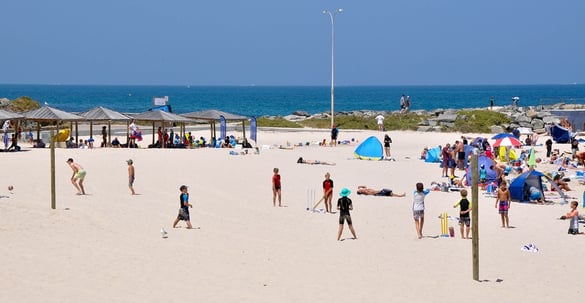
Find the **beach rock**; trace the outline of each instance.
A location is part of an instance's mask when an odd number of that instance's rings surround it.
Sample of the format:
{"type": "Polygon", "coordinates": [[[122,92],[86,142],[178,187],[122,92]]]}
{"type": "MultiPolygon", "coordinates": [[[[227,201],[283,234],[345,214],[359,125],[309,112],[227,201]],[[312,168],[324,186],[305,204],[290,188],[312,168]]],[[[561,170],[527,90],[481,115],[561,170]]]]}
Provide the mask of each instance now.
{"type": "Polygon", "coordinates": [[[292,113],[292,115],[299,116],[310,117],[310,114],[308,112],[304,111],[296,111],[292,113]]]}
{"type": "Polygon", "coordinates": [[[537,129],[544,128],[544,124],[543,120],[538,119],[534,119],[531,121],[532,129],[537,129]]]}
{"type": "Polygon", "coordinates": [[[550,115],[552,116],[547,116],[542,119],[544,123],[548,124],[549,123],[559,123],[560,121],[560,119],[558,117],[554,116],[550,115]]]}
{"type": "Polygon", "coordinates": [[[521,124],[522,122],[525,123],[530,123],[532,119],[524,114],[520,114],[522,115],[519,115],[514,119],[516,123],[517,123],[521,124]]]}
{"type": "Polygon", "coordinates": [[[437,118],[437,121],[442,122],[446,122],[451,123],[455,122],[456,118],[457,118],[457,114],[456,113],[454,114],[442,113],[444,114],[440,114],[437,118]]]}
{"type": "Polygon", "coordinates": [[[518,123],[520,127],[529,128],[531,129],[532,128],[532,124],[530,122],[526,122],[522,121],[518,123]]]}
{"type": "Polygon", "coordinates": [[[541,119],[545,117],[551,116],[552,114],[550,112],[546,111],[541,111],[539,112],[538,112],[536,117],[541,119]]]}
{"type": "Polygon", "coordinates": [[[301,121],[306,119],[307,118],[306,116],[302,116],[296,115],[292,114],[294,115],[289,115],[282,117],[285,119],[291,121],[301,121]]]}
{"type": "Polygon", "coordinates": [[[433,128],[430,126],[419,126],[417,129],[418,132],[426,132],[433,131],[433,128]]]}
{"type": "Polygon", "coordinates": [[[10,100],[6,98],[0,98],[0,106],[7,106],[10,102],[10,100]]]}
{"type": "Polygon", "coordinates": [[[496,133],[496,134],[505,132],[504,128],[502,126],[496,125],[494,125],[490,127],[490,132],[492,133],[496,133]]]}
{"type": "Polygon", "coordinates": [[[538,129],[533,129],[533,132],[538,134],[541,135],[546,133],[546,129],[544,128],[536,128],[538,129]]]}
{"type": "Polygon", "coordinates": [[[531,119],[536,117],[538,113],[537,112],[537,111],[531,108],[532,109],[530,109],[526,112],[526,116],[531,119]]]}

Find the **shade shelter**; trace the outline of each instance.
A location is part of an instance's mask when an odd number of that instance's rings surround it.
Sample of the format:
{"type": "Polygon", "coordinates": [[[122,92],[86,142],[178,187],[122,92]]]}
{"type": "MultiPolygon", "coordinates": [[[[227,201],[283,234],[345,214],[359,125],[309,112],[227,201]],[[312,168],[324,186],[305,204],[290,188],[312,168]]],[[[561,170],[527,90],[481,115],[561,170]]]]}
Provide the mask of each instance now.
{"type": "Polygon", "coordinates": [[[17,113],[0,109],[0,121],[3,120],[14,120],[23,119],[24,117],[24,115],[17,113]]]}
{"type": "Polygon", "coordinates": [[[90,137],[94,136],[93,135],[93,122],[107,122],[108,126],[108,132],[107,130],[108,137],[106,143],[111,142],[111,122],[123,122],[128,124],[131,119],[130,117],[126,115],[116,111],[103,107],[99,106],[79,114],[81,116],[85,117],[90,123],[90,137]]]}
{"type": "MultiPolygon", "coordinates": [[[[0,123],[3,123],[3,121],[8,120],[16,120],[17,122],[13,129],[18,130],[19,126],[19,120],[21,120],[25,117],[22,114],[16,113],[10,111],[2,110],[0,108],[0,123]]],[[[7,132],[6,134],[5,132],[4,136],[8,136],[7,132]]],[[[15,130],[15,135],[16,135],[16,131],[15,130]]],[[[18,135],[17,137],[18,140],[18,135]]]]}
{"type": "MultiPolygon", "coordinates": [[[[51,123],[57,125],[61,122],[72,122],[85,121],[84,117],[59,110],[48,106],[45,106],[38,109],[23,113],[25,120],[37,122],[37,140],[40,136],[40,122],[51,123]]],[[[55,154],[54,147],[55,149],[54,131],[51,127],[50,143],[51,183],[51,208],[56,209],[55,179],[55,154]]]]}
{"type": "Polygon", "coordinates": [[[217,110],[204,110],[202,111],[198,111],[181,114],[181,116],[197,120],[204,120],[210,122],[211,133],[211,137],[217,139],[216,134],[216,129],[215,125],[216,121],[220,121],[222,115],[226,121],[242,121],[242,126],[243,138],[246,139],[245,130],[245,122],[248,118],[248,117],[231,113],[221,111],[217,110]]]}
{"type": "MultiPolygon", "coordinates": [[[[149,111],[139,114],[131,116],[134,120],[143,121],[151,121],[153,126],[153,132],[152,142],[154,145],[156,132],[155,129],[155,123],[160,122],[163,126],[167,123],[181,123],[181,136],[185,135],[184,134],[185,123],[192,122],[192,119],[187,118],[179,115],[163,111],[157,110],[149,111]]],[[[164,143],[163,145],[161,141],[161,146],[164,147],[164,143]]]]}

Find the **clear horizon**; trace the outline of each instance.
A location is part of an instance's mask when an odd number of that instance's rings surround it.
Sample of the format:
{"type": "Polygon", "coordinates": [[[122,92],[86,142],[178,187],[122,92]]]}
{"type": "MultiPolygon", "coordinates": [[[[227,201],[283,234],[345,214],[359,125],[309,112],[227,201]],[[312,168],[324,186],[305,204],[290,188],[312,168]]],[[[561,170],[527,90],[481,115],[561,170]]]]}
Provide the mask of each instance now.
{"type": "Polygon", "coordinates": [[[170,3],[151,0],[121,2],[109,0],[93,3],[83,3],[67,0],[42,1],[28,0],[1,4],[0,26],[8,30],[0,32],[0,39],[3,43],[0,59],[0,83],[20,85],[237,86],[328,86],[331,82],[331,21],[322,11],[343,8],[343,13],[335,16],[335,86],[455,86],[488,85],[566,85],[585,83],[585,17],[585,1],[571,0],[559,2],[518,0],[513,2],[498,0],[482,3],[447,0],[392,1],[373,0],[368,2],[319,0],[305,3],[283,3],[265,0],[255,0],[246,2],[196,3],[186,0],[177,0],[170,3]]]}

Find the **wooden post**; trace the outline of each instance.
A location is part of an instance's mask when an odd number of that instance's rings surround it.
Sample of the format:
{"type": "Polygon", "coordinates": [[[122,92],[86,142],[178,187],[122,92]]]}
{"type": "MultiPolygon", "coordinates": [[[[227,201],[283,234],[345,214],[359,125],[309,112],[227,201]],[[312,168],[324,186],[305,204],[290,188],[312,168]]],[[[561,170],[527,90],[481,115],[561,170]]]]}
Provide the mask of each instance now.
{"type": "Polygon", "coordinates": [[[472,242],[473,276],[473,280],[479,281],[479,239],[478,208],[478,178],[479,180],[478,171],[478,155],[473,154],[471,163],[472,179],[472,242]]]}
{"type": "Polygon", "coordinates": [[[54,134],[54,130],[51,126],[50,133],[50,163],[51,167],[50,172],[51,184],[50,182],[51,188],[51,207],[52,209],[56,209],[56,201],[55,180],[55,149],[54,134]]]}

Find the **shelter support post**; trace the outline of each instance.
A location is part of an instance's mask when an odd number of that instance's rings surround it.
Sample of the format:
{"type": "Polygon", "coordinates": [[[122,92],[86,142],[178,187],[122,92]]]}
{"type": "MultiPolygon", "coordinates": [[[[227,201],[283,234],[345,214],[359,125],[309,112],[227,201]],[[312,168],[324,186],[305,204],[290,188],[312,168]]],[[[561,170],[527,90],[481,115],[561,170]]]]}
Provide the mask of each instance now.
{"type": "Polygon", "coordinates": [[[54,130],[52,127],[50,130],[50,171],[51,177],[50,175],[51,180],[50,184],[51,188],[51,207],[52,209],[56,209],[56,196],[55,187],[56,189],[55,182],[55,149],[54,130]]]}

